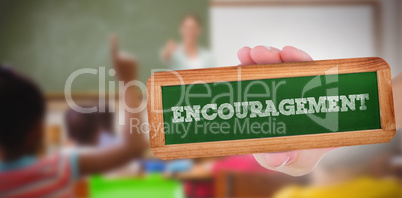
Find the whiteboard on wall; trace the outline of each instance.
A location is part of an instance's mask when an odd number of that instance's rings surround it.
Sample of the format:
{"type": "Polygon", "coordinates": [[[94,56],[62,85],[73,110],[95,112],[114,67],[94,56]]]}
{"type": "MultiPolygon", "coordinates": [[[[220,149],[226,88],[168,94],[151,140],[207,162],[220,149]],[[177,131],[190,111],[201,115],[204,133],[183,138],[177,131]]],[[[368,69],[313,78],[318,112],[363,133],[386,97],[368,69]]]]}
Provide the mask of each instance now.
{"type": "Polygon", "coordinates": [[[286,46],[294,46],[303,50],[310,54],[314,60],[345,58],[378,56],[378,50],[376,44],[376,39],[375,10],[372,6],[363,4],[342,5],[338,4],[334,5],[288,5],[275,4],[249,5],[246,4],[239,6],[212,5],[210,10],[211,38],[211,45],[217,65],[221,66],[234,65],[239,64],[236,54],[238,49],[244,46],[248,46],[253,47],[259,45],[273,46],[279,48],[286,46]]]}

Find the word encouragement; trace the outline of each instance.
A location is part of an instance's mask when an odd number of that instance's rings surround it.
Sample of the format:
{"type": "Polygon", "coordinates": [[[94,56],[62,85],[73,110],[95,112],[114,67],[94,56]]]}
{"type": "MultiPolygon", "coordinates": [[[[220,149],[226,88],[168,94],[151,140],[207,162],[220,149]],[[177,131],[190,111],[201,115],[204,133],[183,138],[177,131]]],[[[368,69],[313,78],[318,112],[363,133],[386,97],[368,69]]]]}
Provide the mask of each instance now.
{"type": "Polygon", "coordinates": [[[240,102],[235,102],[233,105],[229,103],[224,103],[218,106],[217,104],[208,104],[201,107],[200,105],[186,106],[179,106],[171,107],[173,114],[172,122],[174,123],[200,121],[201,117],[206,120],[213,120],[218,116],[225,121],[235,116],[240,119],[248,117],[251,118],[259,117],[278,116],[281,114],[287,116],[293,115],[321,113],[340,112],[345,112],[349,110],[356,111],[356,104],[357,102],[360,110],[366,110],[367,108],[364,101],[369,100],[369,94],[355,94],[347,96],[343,95],[339,96],[319,96],[318,103],[314,97],[290,99],[281,100],[277,108],[272,100],[266,100],[264,106],[260,101],[240,102]]]}

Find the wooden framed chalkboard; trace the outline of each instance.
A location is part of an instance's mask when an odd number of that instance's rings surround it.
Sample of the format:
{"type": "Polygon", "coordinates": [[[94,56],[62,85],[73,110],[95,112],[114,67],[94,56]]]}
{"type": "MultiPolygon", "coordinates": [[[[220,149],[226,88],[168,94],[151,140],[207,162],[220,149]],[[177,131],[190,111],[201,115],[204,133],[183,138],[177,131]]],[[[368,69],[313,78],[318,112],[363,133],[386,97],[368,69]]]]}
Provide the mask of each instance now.
{"type": "Polygon", "coordinates": [[[148,112],[151,148],[154,154],[162,159],[188,158],[270,152],[356,145],[389,142],[395,134],[395,120],[394,116],[390,68],[382,58],[356,58],[346,59],[245,66],[241,66],[162,72],[154,73],[147,81],[148,99],[148,112]]]}

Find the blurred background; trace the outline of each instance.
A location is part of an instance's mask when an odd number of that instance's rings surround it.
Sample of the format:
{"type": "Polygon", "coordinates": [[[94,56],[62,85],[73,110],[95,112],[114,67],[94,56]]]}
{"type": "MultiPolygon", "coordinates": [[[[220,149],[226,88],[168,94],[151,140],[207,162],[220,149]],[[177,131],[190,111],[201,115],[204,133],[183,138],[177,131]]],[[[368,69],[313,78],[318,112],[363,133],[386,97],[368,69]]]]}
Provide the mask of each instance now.
{"type": "MultiPolygon", "coordinates": [[[[83,68],[111,67],[108,38],[111,33],[118,35],[121,48],[136,56],[140,63],[140,79],[144,84],[154,69],[182,69],[238,65],[237,50],[244,46],[266,45],[280,48],[290,45],[306,51],[314,60],[378,56],[383,58],[390,64],[393,78],[402,71],[402,1],[398,0],[229,0],[181,0],[159,1],[154,0],[84,1],[39,0],[33,1],[16,0],[12,1],[0,0],[0,62],[8,63],[37,82],[45,92],[48,106],[46,139],[43,154],[57,152],[65,148],[83,145],[98,146],[106,143],[97,130],[91,135],[69,134],[69,129],[78,124],[72,120],[75,112],[67,112],[68,106],[64,97],[65,82],[74,71],[83,68]]],[[[396,137],[391,143],[378,145],[347,147],[332,151],[324,157],[313,172],[303,177],[293,177],[270,171],[259,166],[252,155],[188,160],[160,161],[149,151],[144,159],[134,161],[126,166],[107,174],[90,176],[77,183],[75,193],[77,197],[294,197],[337,197],[338,191],[351,191],[351,197],[365,197],[365,193],[388,192],[391,198],[395,189],[386,178],[402,179],[401,137],[396,137]]],[[[95,105],[99,92],[99,75],[84,75],[76,78],[72,85],[72,94],[76,104],[95,105]]],[[[84,122],[88,125],[99,125],[109,123],[106,127],[112,137],[118,139],[120,130],[116,120],[117,112],[99,115],[104,121],[84,122]]],[[[109,104],[118,103],[118,95],[108,100],[109,104]]],[[[113,81],[114,77],[106,75],[106,82],[113,81]]],[[[92,119],[78,116],[81,121],[92,119]]],[[[401,182],[397,189],[402,190],[401,182]]]]}

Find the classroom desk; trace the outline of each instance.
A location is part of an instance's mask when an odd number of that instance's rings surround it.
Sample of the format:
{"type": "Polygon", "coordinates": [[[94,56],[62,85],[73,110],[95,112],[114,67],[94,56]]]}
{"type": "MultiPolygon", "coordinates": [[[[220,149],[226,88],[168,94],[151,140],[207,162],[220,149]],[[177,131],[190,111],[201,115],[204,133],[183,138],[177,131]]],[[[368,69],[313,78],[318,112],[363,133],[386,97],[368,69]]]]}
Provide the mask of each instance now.
{"type": "Polygon", "coordinates": [[[89,197],[89,183],[87,177],[76,182],[74,185],[73,191],[74,197],[79,198],[85,198],[89,197]]]}
{"type": "Polygon", "coordinates": [[[171,174],[166,176],[178,180],[183,184],[183,189],[187,197],[213,197],[214,191],[214,177],[212,171],[212,165],[213,161],[205,161],[196,164],[188,171],[171,174]]]}
{"type": "Polygon", "coordinates": [[[173,176],[176,179],[184,181],[188,181],[211,180],[213,177],[212,170],[205,166],[205,164],[199,164],[201,165],[196,165],[189,171],[177,173],[173,176]]]}
{"type": "Polygon", "coordinates": [[[102,176],[90,176],[89,182],[90,196],[96,198],[123,197],[140,197],[157,198],[161,197],[170,198],[177,198],[184,197],[182,194],[182,185],[177,181],[169,179],[163,178],[161,174],[156,173],[140,178],[106,178],[102,176]]]}

